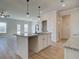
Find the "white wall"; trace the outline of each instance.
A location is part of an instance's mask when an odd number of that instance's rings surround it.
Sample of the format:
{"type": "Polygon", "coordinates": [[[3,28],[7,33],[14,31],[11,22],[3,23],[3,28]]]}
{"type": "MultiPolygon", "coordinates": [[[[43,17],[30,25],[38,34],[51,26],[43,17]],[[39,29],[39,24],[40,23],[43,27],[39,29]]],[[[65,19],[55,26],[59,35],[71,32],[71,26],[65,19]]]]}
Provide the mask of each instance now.
{"type": "MultiPolygon", "coordinates": [[[[52,34],[52,41],[56,42],[56,11],[54,11],[47,13],[43,14],[40,21],[39,22],[39,28],[40,26],[39,30],[40,28],[39,32],[43,31],[41,30],[42,28],[42,23],[40,23],[44,20],[47,20],[47,28],[48,32],[51,32],[52,34]]],[[[35,22],[32,22],[32,33],[36,32],[35,31],[35,25],[37,21],[33,21],[35,22]]]]}
{"type": "Polygon", "coordinates": [[[21,34],[25,33],[24,32],[24,24],[28,24],[28,31],[30,34],[32,30],[31,27],[31,22],[29,21],[19,20],[6,18],[0,18],[0,22],[4,22],[7,23],[7,34],[16,34],[17,32],[17,24],[20,24],[21,26],[21,34]]]}
{"type": "Polygon", "coordinates": [[[79,9],[76,9],[72,12],[71,17],[71,36],[74,34],[79,34],[79,9]]]}
{"type": "Polygon", "coordinates": [[[71,33],[71,37],[74,36],[75,33],[77,37],[78,35],[79,37],[79,7],[77,8],[75,8],[71,10],[64,11],[59,14],[63,15],[67,15],[70,14],[71,15],[70,26],[71,33]]]}
{"type": "Polygon", "coordinates": [[[43,15],[42,20],[47,20],[47,28],[48,32],[51,32],[52,34],[52,41],[56,42],[56,19],[57,21],[56,16],[57,16],[56,11],[52,11],[52,12],[47,13],[43,15]]]}
{"type": "Polygon", "coordinates": [[[51,11],[53,12],[50,12],[43,14],[40,21],[34,21],[32,23],[32,33],[35,33],[35,24],[38,22],[40,23],[38,23],[40,28],[39,27],[39,32],[42,32],[41,28],[42,30],[42,22],[43,20],[47,20],[47,31],[52,33],[51,37],[52,35],[52,41],[56,42],[56,11],[51,11]]]}
{"type": "MultiPolygon", "coordinates": [[[[60,16],[65,15],[71,15],[70,27],[71,35],[70,33],[71,38],[74,34],[77,34],[79,37],[79,7],[77,8],[75,8],[73,9],[60,12],[60,16]]],[[[57,12],[55,11],[51,11],[53,12],[44,13],[46,14],[42,15],[42,18],[40,22],[43,21],[43,20],[47,20],[47,28],[48,32],[51,32],[52,34],[52,41],[56,41],[55,42],[57,41],[56,35],[57,36],[56,32],[57,28],[56,29],[57,17],[57,12]]],[[[41,31],[41,27],[42,29],[41,22],[40,24],[40,33],[41,31]]],[[[33,21],[32,25],[32,27],[34,23],[35,24],[33,21]]],[[[34,31],[33,29],[35,28],[31,29],[34,31]]]]}

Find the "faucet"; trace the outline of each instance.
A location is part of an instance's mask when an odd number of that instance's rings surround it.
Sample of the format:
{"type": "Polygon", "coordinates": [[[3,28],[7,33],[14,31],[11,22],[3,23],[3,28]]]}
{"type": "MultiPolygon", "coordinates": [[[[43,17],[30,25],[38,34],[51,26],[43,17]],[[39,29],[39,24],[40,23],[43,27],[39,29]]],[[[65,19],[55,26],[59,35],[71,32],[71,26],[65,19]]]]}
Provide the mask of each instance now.
{"type": "Polygon", "coordinates": [[[35,33],[37,34],[39,30],[39,25],[37,23],[35,26],[35,33]]]}

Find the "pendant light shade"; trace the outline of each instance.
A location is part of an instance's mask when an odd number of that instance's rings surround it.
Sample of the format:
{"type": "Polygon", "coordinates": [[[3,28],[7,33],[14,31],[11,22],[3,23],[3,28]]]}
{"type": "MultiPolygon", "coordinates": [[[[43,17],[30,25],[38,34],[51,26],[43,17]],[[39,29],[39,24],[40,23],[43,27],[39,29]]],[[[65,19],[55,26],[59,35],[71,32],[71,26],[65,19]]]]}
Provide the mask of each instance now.
{"type": "Polygon", "coordinates": [[[60,1],[63,7],[65,7],[66,6],[64,2],[64,0],[62,0],[60,1]]]}
{"type": "Polygon", "coordinates": [[[26,15],[28,18],[30,16],[29,12],[27,12],[26,15]]]}
{"type": "Polygon", "coordinates": [[[64,2],[64,0],[59,1],[62,2],[64,2]]]}
{"type": "Polygon", "coordinates": [[[29,2],[29,0],[26,1],[29,2]]]}

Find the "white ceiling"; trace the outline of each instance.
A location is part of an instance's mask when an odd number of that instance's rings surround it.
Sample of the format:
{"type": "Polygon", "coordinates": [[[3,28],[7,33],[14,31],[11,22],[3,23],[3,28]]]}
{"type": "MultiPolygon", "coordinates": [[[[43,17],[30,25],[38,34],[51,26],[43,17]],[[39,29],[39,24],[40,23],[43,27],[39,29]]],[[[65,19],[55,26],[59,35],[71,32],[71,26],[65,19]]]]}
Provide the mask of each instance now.
{"type": "Polygon", "coordinates": [[[70,8],[78,7],[79,5],[79,0],[63,0],[66,2],[63,2],[67,5],[64,7],[61,6],[60,0],[30,0],[29,5],[30,15],[31,15],[28,19],[26,16],[26,0],[0,0],[0,9],[7,10],[10,15],[11,15],[10,18],[12,18],[22,20],[30,20],[28,21],[37,19],[38,13],[38,8],[39,4],[41,7],[41,11],[42,13],[41,14],[51,11],[56,10],[66,10],[70,8]]]}

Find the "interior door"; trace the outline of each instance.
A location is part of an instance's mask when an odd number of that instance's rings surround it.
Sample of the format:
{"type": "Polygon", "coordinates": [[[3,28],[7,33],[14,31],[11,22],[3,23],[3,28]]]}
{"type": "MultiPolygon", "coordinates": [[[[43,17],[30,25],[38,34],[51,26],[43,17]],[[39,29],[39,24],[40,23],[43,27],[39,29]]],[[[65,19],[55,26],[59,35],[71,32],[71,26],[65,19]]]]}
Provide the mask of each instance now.
{"type": "Polygon", "coordinates": [[[64,39],[68,39],[70,36],[70,15],[64,15],[66,16],[62,16],[62,38],[64,39]]]}

